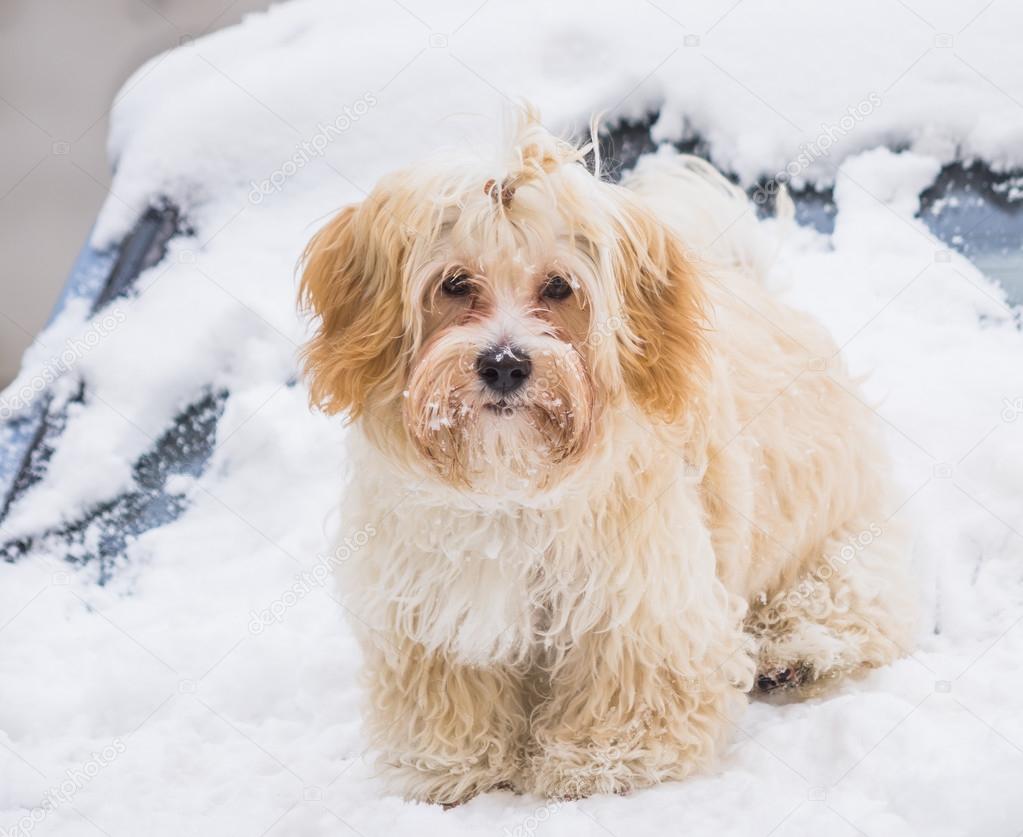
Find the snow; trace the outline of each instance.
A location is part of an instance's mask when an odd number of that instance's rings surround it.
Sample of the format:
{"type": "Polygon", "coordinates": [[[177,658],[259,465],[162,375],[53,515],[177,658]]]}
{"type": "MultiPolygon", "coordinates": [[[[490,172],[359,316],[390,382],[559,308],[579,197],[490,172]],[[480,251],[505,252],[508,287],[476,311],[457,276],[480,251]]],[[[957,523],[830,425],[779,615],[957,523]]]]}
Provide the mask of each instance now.
{"type": "Polygon", "coordinates": [[[0,528],[4,540],[66,520],[129,486],[133,463],[181,409],[208,388],[230,391],[210,464],[201,478],[174,477],[191,504],[180,519],[138,537],[105,587],[58,555],[37,552],[0,570],[0,829],[18,835],[151,834],[533,834],[1016,835],[1023,827],[1023,715],[1017,708],[1023,681],[1023,339],[1000,288],[915,220],[919,194],[949,159],[976,157],[1003,169],[1023,165],[1023,79],[1011,33],[1020,31],[1023,9],[1008,2],[739,2],[557,3],[527,2],[383,3],[298,0],[152,60],[125,86],[115,109],[110,148],[118,173],[93,238],[98,247],[121,239],[149,200],[165,194],[183,208],[195,234],[175,240],[166,258],[141,277],[138,294],[115,304],[122,316],[110,330],[71,304],[28,354],[20,387],[91,329],[103,338],[77,355],[59,386],[84,378],[89,396],[73,414],[45,478],[14,506],[0,528]],[[928,619],[914,655],[827,698],[803,703],[753,702],[718,773],[617,798],[558,803],[494,792],[449,812],[387,796],[367,759],[358,724],[358,652],[323,568],[344,559],[329,546],[346,446],[342,424],[308,412],[304,387],[289,385],[307,326],[294,314],[294,267],[304,242],[332,210],[362,195],[382,173],[442,146],[482,147],[509,100],[522,96],[538,104],[552,129],[584,128],[593,112],[635,117],[660,107],[659,140],[700,133],[714,160],[744,180],[795,170],[795,181],[834,185],[838,212],[833,236],[773,224],[783,241],[771,280],[786,300],[819,316],[836,337],[887,429],[905,502],[895,512],[914,524],[916,569],[928,619]]]}

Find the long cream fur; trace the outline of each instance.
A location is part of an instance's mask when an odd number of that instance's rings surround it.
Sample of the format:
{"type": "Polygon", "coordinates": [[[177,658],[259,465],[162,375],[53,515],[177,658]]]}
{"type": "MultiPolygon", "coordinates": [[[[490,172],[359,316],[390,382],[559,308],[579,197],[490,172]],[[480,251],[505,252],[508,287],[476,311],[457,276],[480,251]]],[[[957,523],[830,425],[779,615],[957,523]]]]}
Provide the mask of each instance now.
{"type": "Polygon", "coordinates": [[[605,182],[586,167],[583,150],[550,136],[527,112],[498,161],[435,160],[384,178],[362,204],[345,209],[308,245],[301,296],[319,320],[305,360],[315,404],[354,416],[352,472],[343,503],[344,534],[363,529],[377,533],[343,563],[339,582],[365,654],[368,727],[386,776],[409,798],[454,804],[498,786],[560,799],[623,792],[711,767],[756,685],[811,691],[904,654],[914,638],[913,602],[902,540],[887,519],[889,471],[875,422],[822,327],[771,297],[761,282],[770,245],[741,193],[704,162],[666,152],[646,159],[623,187],[605,182]],[[487,345],[513,345],[533,357],[531,382],[509,405],[495,405],[474,374],[473,359],[487,345]],[[464,300],[444,298],[439,283],[455,271],[470,277],[475,291],[464,300]],[[575,293],[562,303],[543,298],[544,283],[555,273],[569,278],[575,293]]]}

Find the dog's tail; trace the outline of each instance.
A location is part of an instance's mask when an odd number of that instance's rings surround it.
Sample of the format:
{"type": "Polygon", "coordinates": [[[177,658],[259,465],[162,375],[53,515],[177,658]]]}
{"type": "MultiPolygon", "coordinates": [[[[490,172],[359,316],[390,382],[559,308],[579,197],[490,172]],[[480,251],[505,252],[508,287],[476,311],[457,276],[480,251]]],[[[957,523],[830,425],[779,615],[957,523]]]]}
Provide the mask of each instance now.
{"type": "MultiPolygon", "coordinates": [[[[645,201],[677,234],[694,258],[707,264],[741,268],[764,278],[777,256],[780,240],[761,226],[754,206],[742,189],[728,180],[713,165],[698,157],[679,153],[667,147],[642,158],[623,184],[643,197],[645,201]]],[[[794,206],[783,186],[776,195],[775,214],[780,230],[788,227],[794,216],[794,206]]]]}

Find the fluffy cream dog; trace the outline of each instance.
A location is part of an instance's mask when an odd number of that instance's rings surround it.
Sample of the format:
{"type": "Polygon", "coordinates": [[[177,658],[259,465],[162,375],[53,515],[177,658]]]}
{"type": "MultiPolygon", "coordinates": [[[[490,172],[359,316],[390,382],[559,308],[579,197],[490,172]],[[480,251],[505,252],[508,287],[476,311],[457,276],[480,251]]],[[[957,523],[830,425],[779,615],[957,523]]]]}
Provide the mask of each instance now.
{"type": "Polygon", "coordinates": [[[646,159],[623,187],[606,182],[585,165],[585,150],[554,138],[527,112],[499,165],[439,159],[384,177],[362,203],[342,210],[308,245],[300,294],[319,322],[304,357],[314,403],[352,416],[353,477],[342,507],[349,527],[376,533],[343,564],[341,583],[364,651],[369,690],[368,728],[388,774],[407,797],[451,804],[500,786],[559,798],[622,792],[709,767],[755,686],[811,688],[897,657],[913,641],[913,611],[902,546],[886,522],[889,473],[874,421],[821,325],[770,297],[761,283],[763,237],[741,191],[696,158],[661,153],[646,159]]]}

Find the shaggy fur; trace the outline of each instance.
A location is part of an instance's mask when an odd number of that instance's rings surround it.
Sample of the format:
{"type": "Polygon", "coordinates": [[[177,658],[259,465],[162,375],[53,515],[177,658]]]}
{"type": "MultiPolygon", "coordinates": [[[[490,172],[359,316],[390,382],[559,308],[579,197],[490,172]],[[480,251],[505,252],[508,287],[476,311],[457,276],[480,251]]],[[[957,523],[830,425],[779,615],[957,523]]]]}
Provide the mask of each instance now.
{"type": "Polygon", "coordinates": [[[345,208],[308,244],[300,295],[319,323],[304,356],[314,402],[327,412],[352,416],[353,475],[343,506],[347,532],[371,525],[375,535],[342,564],[341,585],[364,651],[369,693],[368,726],[386,776],[409,798],[453,804],[499,786],[560,798],[625,792],[712,766],[753,687],[810,689],[898,657],[913,638],[913,610],[901,541],[886,520],[889,472],[874,419],[821,326],[772,298],[761,284],[768,243],[740,191],[696,158],[662,153],[646,159],[623,187],[606,182],[584,165],[586,151],[552,137],[527,113],[497,164],[438,159],[385,177],[362,204],[345,208]],[[480,382],[474,359],[489,346],[530,354],[533,370],[524,389],[500,400],[480,382]],[[573,293],[553,300],[545,290],[554,276],[566,279],[573,293]],[[444,291],[451,276],[469,284],[464,296],[444,291]]]}

